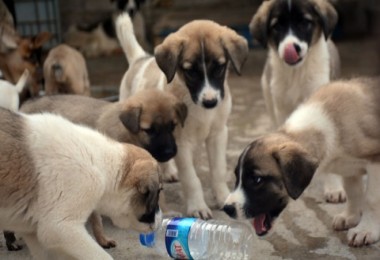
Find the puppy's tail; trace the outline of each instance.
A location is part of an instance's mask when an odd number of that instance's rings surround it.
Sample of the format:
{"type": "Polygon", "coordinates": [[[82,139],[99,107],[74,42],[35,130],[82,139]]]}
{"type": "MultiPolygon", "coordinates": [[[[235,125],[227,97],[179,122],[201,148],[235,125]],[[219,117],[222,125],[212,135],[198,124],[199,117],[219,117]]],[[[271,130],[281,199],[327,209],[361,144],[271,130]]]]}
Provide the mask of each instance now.
{"type": "Polygon", "coordinates": [[[132,22],[130,16],[126,13],[119,15],[116,21],[116,26],[117,36],[125,54],[129,64],[131,64],[138,59],[147,56],[147,54],[138,42],[135,35],[132,22]]]}
{"type": "Polygon", "coordinates": [[[19,79],[15,87],[16,87],[17,92],[20,93],[21,93],[25,86],[29,78],[30,73],[29,72],[26,68],[25,70],[19,79]]]}
{"type": "Polygon", "coordinates": [[[57,62],[55,62],[51,67],[53,78],[58,82],[64,82],[64,72],[63,68],[61,64],[57,62]]]}

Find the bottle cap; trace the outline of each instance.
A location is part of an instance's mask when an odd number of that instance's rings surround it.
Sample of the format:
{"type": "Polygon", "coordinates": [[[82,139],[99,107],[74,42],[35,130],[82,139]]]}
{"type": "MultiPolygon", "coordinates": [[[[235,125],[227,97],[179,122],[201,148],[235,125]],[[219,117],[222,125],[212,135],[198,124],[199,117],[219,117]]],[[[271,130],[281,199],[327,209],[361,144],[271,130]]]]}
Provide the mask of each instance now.
{"type": "Polygon", "coordinates": [[[149,247],[153,247],[155,243],[155,234],[153,231],[152,233],[144,234],[140,234],[140,243],[144,246],[149,247]]]}

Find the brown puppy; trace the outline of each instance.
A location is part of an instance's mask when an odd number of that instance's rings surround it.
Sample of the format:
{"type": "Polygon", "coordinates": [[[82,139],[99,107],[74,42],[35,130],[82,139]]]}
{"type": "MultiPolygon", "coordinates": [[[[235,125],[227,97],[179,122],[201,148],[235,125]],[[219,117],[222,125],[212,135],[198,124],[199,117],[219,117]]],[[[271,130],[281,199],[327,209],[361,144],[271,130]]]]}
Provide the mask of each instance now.
{"type": "Polygon", "coordinates": [[[334,218],[333,225],[336,230],[349,229],[348,236],[349,245],[358,246],[372,244],[380,239],[380,131],[380,92],[379,88],[380,79],[359,78],[348,81],[334,82],[322,87],[305,103],[295,110],[279,130],[259,138],[247,147],[240,157],[235,172],[237,180],[235,191],[227,198],[224,210],[232,217],[240,219],[252,219],[252,223],[258,235],[264,235],[270,230],[274,221],[286,206],[290,198],[296,199],[300,196],[311,181],[316,170],[323,174],[332,170],[343,177],[344,188],[347,195],[347,207],[345,211],[334,218]],[[364,186],[362,176],[367,171],[368,181],[364,186]]]}
{"type": "Polygon", "coordinates": [[[39,95],[40,87],[40,83],[42,79],[42,46],[53,36],[47,32],[42,32],[33,37],[22,37],[15,31],[8,27],[8,30],[3,31],[1,39],[0,68],[6,80],[14,84],[16,84],[25,70],[28,70],[30,74],[30,87],[24,89],[20,96],[20,103],[31,97],[35,97],[39,95]]]}
{"type": "MultiPolygon", "coordinates": [[[[230,66],[239,74],[248,54],[248,48],[247,41],[231,29],[208,20],[197,20],[187,23],[176,32],[171,34],[156,48],[154,57],[147,55],[138,42],[135,36],[132,23],[128,15],[121,15],[117,20],[117,35],[129,61],[129,67],[123,78],[120,87],[120,99],[122,100],[144,89],[154,87],[174,94],[188,106],[189,116],[183,128],[179,129],[176,139],[179,145],[178,153],[175,160],[186,203],[188,215],[207,219],[212,217],[212,212],[204,200],[202,187],[194,166],[194,157],[196,149],[205,144],[208,155],[211,179],[210,183],[218,206],[222,206],[229,192],[227,185],[228,178],[226,170],[226,151],[228,136],[227,122],[231,109],[232,101],[227,80],[230,66]]],[[[168,167],[167,175],[173,175],[173,167],[168,167]]]]}
{"type": "Polygon", "coordinates": [[[43,65],[43,71],[45,82],[45,91],[46,95],[51,95],[60,93],[63,94],[74,94],[90,96],[90,85],[86,63],[85,59],[81,53],[73,48],[65,44],[60,44],[49,51],[49,53],[43,65]]]}
{"type": "Polygon", "coordinates": [[[117,142],[87,127],[76,125],[60,116],[49,114],[28,115],[15,113],[0,108],[0,138],[2,142],[0,149],[0,177],[2,181],[0,188],[0,228],[14,231],[21,235],[35,259],[57,259],[63,255],[72,259],[112,259],[112,257],[97,244],[88,233],[84,225],[92,212],[97,211],[109,217],[116,226],[125,229],[133,229],[139,232],[152,232],[161,221],[158,203],[158,197],[161,186],[158,164],[148,152],[136,146],[117,142]]]}
{"type": "MultiPolygon", "coordinates": [[[[63,95],[44,97],[26,102],[20,109],[24,113],[51,112],[59,114],[67,118],[73,122],[86,125],[96,129],[114,139],[120,142],[125,142],[134,144],[144,148],[150,152],[154,158],[161,162],[165,162],[175,156],[177,149],[176,143],[173,135],[176,125],[183,126],[187,115],[187,110],[185,105],[174,96],[168,93],[153,89],[142,91],[131,97],[121,102],[112,103],[88,97],[68,95],[63,95]]],[[[103,234],[103,230],[101,225],[100,216],[93,214],[91,221],[96,239],[104,247],[111,247],[115,246],[115,242],[106,238],[103,234]]],[[[168,212],[163,197],[160,204],[164,212],[168,212]]]]}

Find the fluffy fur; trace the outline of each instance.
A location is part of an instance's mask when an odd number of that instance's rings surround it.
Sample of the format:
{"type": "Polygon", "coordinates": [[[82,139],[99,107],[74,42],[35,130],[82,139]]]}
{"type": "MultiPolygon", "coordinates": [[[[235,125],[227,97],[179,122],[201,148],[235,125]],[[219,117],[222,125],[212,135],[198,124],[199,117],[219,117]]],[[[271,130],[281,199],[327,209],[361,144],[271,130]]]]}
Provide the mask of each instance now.
{"type": "Polygon", "coordinates": [[[0,228],[14,231],[21,235],[35,259],[51,259],[60,254],[77,259],[113,259],[89,235],[84,225],[91,213],[95,211],[110,217],[113,223],[120,228],[133,229],[139,232],[149,232],[154,230],[160,222],[158,200],[160,185],[157,162],[144,150],[132,145],[118,143],[87,127],[76,125],[59,116],[48,114],[31,115],[17,114],[0,108],[0,137],[2,141],[0,156],[0,172],[2,183],[0,190],[0,228]]]}
{"type": "Polygon", "coordinates": [[[290,198],[295,200],[300,196],[312,180],[313,176],[317,171],[323,174],[327,172],[334,172],[342,176],[345,191],[347,195],[347,205],[345,210],[334,218],[333,227],[337,230],[348,230],[348,243],[352,246],[361,246],[374,243],[380,239],[380,194],[378,188],[380,184],[380,135],[378,130],[380,125],[379,89],[380,79],[359,78],[348,81],[339,81],[331,83],[321,88],[305,103],[295,110],[279,130],[262,136],[249,145],[240,157],[235,173],[237,178],[236,189],[226,200],[225,210],[230,216],[240,219],[250,219],[258,235],[264,235],[271,229],[274,221],[286,206],[290,198]],[[362,177],[367,172],[368,180],[362,177]]]}
{"type": "MultiPolygon", "coordinates": [[[[172,93],[185,103],[188,109],[188,117],[183,128],[178,128],[176,134],[178,152],[175,159],[187,207],[187,214],[196,217],[208,218],[212,216],[211,211],[204,201],[202,187],[193,163],[195,149],[205,142],[209,159],[211,179],[211,186],[215,195],[218,205],[222,205],[224,200],[228,194],[226,166],[227,126],[227,121],[231,108],[231,98],[227,80],[228,68],[230,64],[239,73],[248,53],[247,41],[232,30],[211,21],[194,21],[185,25],[176,32],[168,36],[163,43],[155,48],[154,57],[145,53],[135,38],[131,21],[127,15],[121,15],[117,20],[117,32],[119,40],[126,54],[129,64],[129,68],[122,80],[120,87],[120,96],[121,100],[143,89],[150,88],[157,88],[172,93]]],[[[167,170],[171,175],[174,171],[173,167],[169,166],[167,170]]]]}

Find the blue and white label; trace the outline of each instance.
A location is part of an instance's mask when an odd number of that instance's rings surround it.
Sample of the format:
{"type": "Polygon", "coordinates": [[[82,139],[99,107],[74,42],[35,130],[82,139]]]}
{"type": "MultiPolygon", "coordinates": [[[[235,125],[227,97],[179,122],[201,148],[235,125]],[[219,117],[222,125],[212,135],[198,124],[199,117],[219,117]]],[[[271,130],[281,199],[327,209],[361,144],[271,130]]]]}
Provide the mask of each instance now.
{"type": "Polygon", "coordinates": [[[197,220],[194,218],[173,218],[168,223],[165,235],[165,240],[166,248],[168,253],[172,258],[179,259],[193,259],[191,256],[188,243],[188,239],[190,231],[192,224],[197,220]]]}

